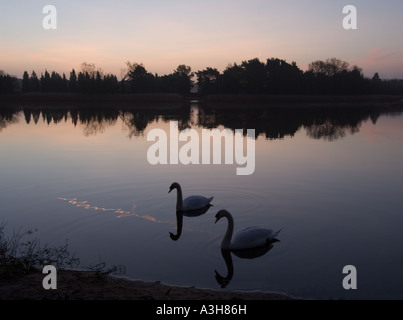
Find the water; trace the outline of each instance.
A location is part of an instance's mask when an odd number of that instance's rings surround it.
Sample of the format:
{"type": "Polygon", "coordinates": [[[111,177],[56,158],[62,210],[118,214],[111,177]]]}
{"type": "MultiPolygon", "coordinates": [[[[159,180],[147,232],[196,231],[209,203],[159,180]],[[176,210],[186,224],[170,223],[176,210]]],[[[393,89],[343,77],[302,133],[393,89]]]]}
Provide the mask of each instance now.
{"type": "Polygon", "coordinates": [[[403,179],[403,114],[398,110],[369,108],[315,109],[288,108],[284,109],[258,109],[205,107],[194,103],[174,108],[122,108],[36,107],[2,108],[0,119],[0,196],[1,220],[7,222],[8,229],[37,229],[35,235],[43,243],[59,245],[68,240],[69,249],[79,257],[83,268],[103,261],[110,265],[125,265],[127,277],[170,284],[227,290],[261,290],[283,292],[296,296],[319,299],[403,299],[403,239],[402,235],[403,179]],[[256,129],[255,173],[246,177],[235,175],[238,164],[194,165],[149,165],[147,152],[153,142],[147,141],[147,134],[156,127],[169,133],[171,121],[178,121],[179,129],[192,128],[200,133],[203,128],[256,129]],[[220,245],[228,223],[222,220],[214,224],[216,211],[226,208],[235,219],[235,231],[253,225],[282,230],[272,248],[260,258],[248,259],[221,253],[220,245]],[[195,217],[183,217],[183,231],[177,242],[170,239],[169,232],[176,233],[176,191],[168,193],[170,184],[176,180],[182,185],[184,197],[194,194],[214,196],[213,205],[205,214],[195,217]],[[342,285],[345,265],[354,265],[357,270],[357,290],[345,290],[342,285]]]}

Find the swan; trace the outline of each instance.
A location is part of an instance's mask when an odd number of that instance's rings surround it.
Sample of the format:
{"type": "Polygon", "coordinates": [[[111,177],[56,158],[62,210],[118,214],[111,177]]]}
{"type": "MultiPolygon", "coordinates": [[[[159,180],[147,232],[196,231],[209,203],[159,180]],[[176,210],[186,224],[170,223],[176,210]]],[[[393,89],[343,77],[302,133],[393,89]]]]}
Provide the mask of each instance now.
{"type": "Polygon", "coordinates": [[[183,200],[182,191],[180,184],[176,182],[175,182],[170,185],[169,194],[173,189],[177,189],[177,199],[176,210],[181,212],[186,211],[190,211],[199,210],[203,208],[211,206],[210,202],[212,201],[214,197],[207,198],[202,196],[196,195],[194,195],[190,196],[183,200]]]}
{"type": "Polygon", "coordinates": [[[177,210],[176,212],[177,226],[177,232],[178,233],[174,234],[171,232],[169,232],[170,236],[173,241],[177,241],[180,237],[182,233],[183,223],[183,218],[184,216],[189,217],[197,217],[202,215],[206,213],[212,205],[210,204],[209,204],[203,208],[195,210],[189,211],[181,211],[177,210]]]}
{"type": "Polygon", "coordinates": [[[217,223],[221,218],[226,217],[228,220],[228,225],[227,230],[224,237],[222,241],[221,248],[229,250],[239,250],[255,248],[263,246],[267,244],[268,242],[275,241],[275,237],[278,235],[281,230],[274,232],[270,229],[267,229],[259,227],[248,227],[239,231],[232,240],[233,231],[234,227],[234,221],[232,215],[226,210],[219,210],[215,217],[216,219],[215,223],[217,223]]]}

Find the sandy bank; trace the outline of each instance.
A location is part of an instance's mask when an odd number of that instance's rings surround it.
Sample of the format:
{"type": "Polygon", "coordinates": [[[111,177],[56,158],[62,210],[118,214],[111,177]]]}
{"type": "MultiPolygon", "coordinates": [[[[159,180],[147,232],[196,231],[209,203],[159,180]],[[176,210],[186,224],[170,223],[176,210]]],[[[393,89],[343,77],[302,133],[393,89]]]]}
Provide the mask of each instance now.
{"type": "Polygon", "coordinates": [[[147,282],[127,279],[127,278],[101,274],[96,272],[59,270],[57,274],[57,290],[47,290],[43,289],[42,283],[44,276],[40,271],[12,279],[0,279],[0,300],[114,300],[293,300],[297,299],[285,294],[265,292],[250,292],[206,289],[201,289],[193,287],[183,287],[166,285],[159,282],[147,282]]]}

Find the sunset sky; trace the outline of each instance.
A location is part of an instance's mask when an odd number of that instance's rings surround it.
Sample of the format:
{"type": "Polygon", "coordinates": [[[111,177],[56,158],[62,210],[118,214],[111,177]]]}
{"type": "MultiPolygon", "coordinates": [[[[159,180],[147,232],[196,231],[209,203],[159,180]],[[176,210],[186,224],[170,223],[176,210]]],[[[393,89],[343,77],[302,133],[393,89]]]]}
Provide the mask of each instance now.
{"type": "Polygon", "coordinates": [[[193,72],[208,67],[214,67],[223,71],[229,63],[237,63],[257,57],[264,61],[268,58],[274,57],[296,62],[301,69],[305,70],[310,62],[335,57],[349,62],[362,68],[365,76],[372,77],[375,72],[379,72],[381,78],[403,78],[403,41],[401,33],[403,29],[403,0],[357,0],[353,1],[295,0],[272,1],[268,0],[197,0],[157,0],[139,1],[131,0],[99,1],[56,0],[48,1],[26,0],[0,0],[0,44],[0,70],[20,78],[26,69],[30,74],[33,69],[39,74],[45,70],[68,74],[72,68],[79,70],[82,62],[93,63],[108,73],[113,73],[119,77],[126,61],[143,63],[148,71],[162,75],[170,73],[180,64],[191,65],[193,72]],[[344,16],[342,10],[345,5],[355,5],[358,12],[358,30],[345,30],[342,24],[344,16]],[[45,30],[41,24],[46,15],[41,12],[46,4],[53,4],[57,10],[57,30],[45,30]]]}

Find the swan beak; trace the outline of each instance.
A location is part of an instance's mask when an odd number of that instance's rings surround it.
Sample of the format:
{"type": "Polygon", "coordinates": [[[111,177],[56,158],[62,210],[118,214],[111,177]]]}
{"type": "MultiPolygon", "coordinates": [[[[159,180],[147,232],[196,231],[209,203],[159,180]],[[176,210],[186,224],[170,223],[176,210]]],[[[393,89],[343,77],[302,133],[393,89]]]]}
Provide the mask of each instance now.
{"type": "Polygon", "coordinates": [[[168,192],[169,193],[174,189],[170,188],[168,192]]]}
{"type": "Polygon", "coordinates": [[[216,224],[219,220],[219,218],[217,216],[215,222],[216,224]]]}

